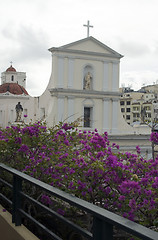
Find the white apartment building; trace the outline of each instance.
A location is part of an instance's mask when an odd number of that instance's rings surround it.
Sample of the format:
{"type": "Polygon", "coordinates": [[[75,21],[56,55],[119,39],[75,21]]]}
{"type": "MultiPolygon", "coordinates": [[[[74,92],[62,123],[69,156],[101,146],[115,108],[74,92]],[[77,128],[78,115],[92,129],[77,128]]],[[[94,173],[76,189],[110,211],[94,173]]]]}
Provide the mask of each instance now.
{"type": "Polygon", "coordinates": [[[149,91],[142,89],[141,90],[136,92],[129,89],[128,90],[128,91],[121,89],[120,91],[122,92],[120,100],[120,106],[123,117],[129,125],[131,125],[135,122],[141,122],[139,123],[147,122],[151,122],[154,117],[154,110],[153,103],[155,100],[155,93],[150,90],[151,91],[149,91]]]}

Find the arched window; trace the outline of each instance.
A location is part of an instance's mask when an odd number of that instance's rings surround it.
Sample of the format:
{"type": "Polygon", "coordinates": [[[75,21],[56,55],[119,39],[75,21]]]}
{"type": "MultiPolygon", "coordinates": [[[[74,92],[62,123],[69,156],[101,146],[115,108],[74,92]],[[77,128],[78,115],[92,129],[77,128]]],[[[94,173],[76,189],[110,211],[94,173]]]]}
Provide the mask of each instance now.
{"type": "Polygon", "coordinates": [[[84,68],[83,73],[83,77],[84,75],[83,80],[83,89],[88,90],[94,89],[93,88],[93,75],[94,75],[92,66],[88,65],[87,64],[84,68]]]}
{"type": "Polygon", "coordinates": [[[14,76],[12,74],[11,78],[11,81],[14,81],[14,76]]]}

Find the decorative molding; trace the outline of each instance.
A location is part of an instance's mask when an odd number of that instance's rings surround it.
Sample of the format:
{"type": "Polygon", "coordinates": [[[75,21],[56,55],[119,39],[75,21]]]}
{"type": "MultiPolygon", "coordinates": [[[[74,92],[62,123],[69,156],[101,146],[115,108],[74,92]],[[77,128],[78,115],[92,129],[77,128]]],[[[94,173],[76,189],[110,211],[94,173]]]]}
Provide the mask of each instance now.
{"type": "Polygon", "coordinates": [[[105,98],[107,96],[109,97],[107,98],[112,98],[113,100],[113,97],[117,97],[118,100],[120,95],[121,97],[121,93],[119,92],[107,92],[103,91],[87,90],[82,90],[72,89],[56,88],[51,88],[53,89],[49,89],[51,96],[60,96],[58,95],[65,96],[73,96],[81,98],[87,98],[85,97],[92,98],[102,99],[105,98]]]}
{"type": "MultiPolygon", "coordinates": [[[[22,99],[29,100],[30,98],[30,97],[23,95],[24,96],[14,95],[8,95],[10,94],[6,95],[1,95],[0,93],[0,99],[22,99]]],[[[32,96],[32,98],[33,98],[33,97],[32,96]]]]}
{"type": "Polygon", "coordinates": [[[87,98],[83,100],[82,103],[84,106],[89,107],[94,107],[94,102],[93,98],[87,98]]]}
{"type": "MultiPolygon", "coordinates": [[[[109,59],[98,58],[92,57],[88,57],[82,56],[82,57],[79,55],[73,55],[73,56],[69,54],[63,54],[55,53],[51,55],[54,56],[62,58],[77,59],[82,59],[86,60],[90,61],[88,60],[93,61],[91,60],[96,61],[98,61],[110,63],[118,63],[121,61],[119,60],[115,60],[117,59],[113,60],[111,59],[107,60],[109,59]]],[[[93,56],[95,56],[95,53],[93,53],[93,56]]],[[[109,57],[108,55],[106,58],[109,57]]]]}
{"type": "Polygon", "coordinates": [[[113,98],[112,100],[113,102],[117,102],[120,101],[120,98],[113,98]]]}
{"type": "Polygon", "coordinates": [[[69,53],[73,53],[73,54],[75,53],[79,55],[84,55],[97,56],[104,57],[108,58],[106,57],[120,59],[120,56],[115,55],[106,53],[95,52],[89,51],[70,49],[65,49],[61,50],[61,49],[59,50],[57,49],[54,51],[58,52],[69,53]]]}

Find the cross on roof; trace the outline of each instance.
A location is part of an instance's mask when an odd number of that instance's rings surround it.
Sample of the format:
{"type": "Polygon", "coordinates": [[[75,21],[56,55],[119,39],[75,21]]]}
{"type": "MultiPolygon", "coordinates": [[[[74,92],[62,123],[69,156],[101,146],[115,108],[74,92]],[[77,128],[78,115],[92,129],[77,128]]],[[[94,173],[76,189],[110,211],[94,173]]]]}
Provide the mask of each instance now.
{"type": "Polygon", "coordinates": [[[89,24],[89,19],[87,22],[87,26],[85,23],[83,26],[87,27],[87,37],[89,37],[89,29],[90,27],[93,28],[93,26],[89,24]]]}

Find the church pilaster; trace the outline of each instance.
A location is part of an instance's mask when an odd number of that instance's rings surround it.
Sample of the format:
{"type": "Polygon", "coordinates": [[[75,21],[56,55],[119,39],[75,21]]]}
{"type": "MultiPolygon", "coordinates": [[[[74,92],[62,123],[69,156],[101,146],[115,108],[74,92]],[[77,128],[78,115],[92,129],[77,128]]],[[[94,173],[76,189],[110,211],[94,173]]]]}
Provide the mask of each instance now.
{"type": "Polygon", "coordinates": [[[68,60],[68,88],[73,88],[73,82],[74,78],[73,80],[74,76],[74,59],[70,58],[68,60]]]}
{"type": "Polygon", "coordinates": [[[64,97],[58,97],[57,101],[57,105],[58,117],[58,121],[63,121],[64,119],[64,97]]]}
{"type": "Polygon", "coordinates": [[[117,63],[113,62],[112,67],[112,91],[118,91],[119,87],[119,64],[116,62],[117,63]]]}
{"type": "Polygon", "coordinates": [[[118,132],[118,109],[119,99],[115,98],[117,99],[112,99],[112,133],[115,134],[118,132]]]}
{"type": "Polygon", "coordinates": [[[58,88],[63,88],[64,86],[64,58],[60,57],[58,59],[58,85],[57,83],[58,88]]]}
{"type": "Polygon", "coordinates": [[[104,62],[103,65],[103,91],[108,91],[109,89],[109,69],[108,62],[104,62]]]}
{"type": "Polygon", "coordinates": [[[68,122],[73,122],[74,120],[74,101],[75,97],[68,97],[68,122]]]}
{"type": "Polygon", "coordinates": [[[103,132],[105,132],[109,130],[109,117],[110,103],[110,99],[106,98],[104,98],[103,101],[103,132]]]}

